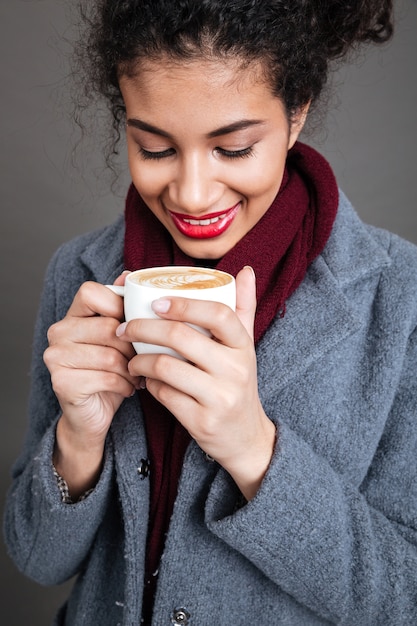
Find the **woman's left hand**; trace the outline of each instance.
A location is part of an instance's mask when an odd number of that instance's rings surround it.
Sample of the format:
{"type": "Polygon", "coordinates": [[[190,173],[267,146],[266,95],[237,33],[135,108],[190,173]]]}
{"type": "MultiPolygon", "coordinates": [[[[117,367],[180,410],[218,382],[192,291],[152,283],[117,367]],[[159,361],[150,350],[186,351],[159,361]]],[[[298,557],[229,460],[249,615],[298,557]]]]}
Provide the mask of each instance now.
{"type": "Polygon", "coordinates": [[[231,475],[248,501],[255,495],[271,460],[276,435],[275,426],[265,414],[258,395],[256,357],[253,338],[253,328],[256,306],[256,292],[254,272],[246,266],[236,277],[237,303],[236,312],[219,303],[173,297],[156,300],[153,304],[154,311],[165,321],[138,319],[122,324],[117,331],[119,337],[130,342],[139,341],[168,346],[183,355],[187,362],[165,354],[144,354],[133,357],[129,364],[130,375],[145,377],[148,391],[179,420],[204,451],[222,465],[231,475]],[[210,330],[212,337],[208,337],[182,322],[191,323],[210,330]]]}

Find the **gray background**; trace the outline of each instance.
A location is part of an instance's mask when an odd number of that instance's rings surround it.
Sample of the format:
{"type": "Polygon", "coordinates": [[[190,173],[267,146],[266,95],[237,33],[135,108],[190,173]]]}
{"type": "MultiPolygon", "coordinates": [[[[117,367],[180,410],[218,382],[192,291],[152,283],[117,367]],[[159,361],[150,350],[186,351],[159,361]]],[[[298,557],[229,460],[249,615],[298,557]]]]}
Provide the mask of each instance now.
{"type": "MultiPolygon", "coordinates": [[[[0,44],[1,100],[0,131],[1,281],[2,287],[1,324],[0,503],[8,486],[10,466],[19,452],[24,432],[32,329],[46,263],[57,246],[74,235],[110,222],[122,209],[127,177],[122,180],[116,193],[110,191],[110,179],[100,158],[101,145],[95,136],[89,145],[80,145],[76,166],[71,155],[79,137],[69,115],[70,108],[66,76],[68,72],[67,57],[72,30],[70,16],[63,0],[0,0],[0,44]]],[[[341,184],[365,220],[390,229],[417,243],[417,188],[416,184],[417,112],[417,5],[415,0],[397,1],[397,30],[393,42],[386,47],[365,49],[366,56],[339,70],[334,77],[337,95],[329,102],[329,113],[318,130],[304,139],[320,149],[330,160],[341,184]]],[[[48,624],[56,608],[67,593],[67,588],[43,589],[21,576],[8,559],[0,544],[0,622],[9,626],[42,626],[48,624]]]]}

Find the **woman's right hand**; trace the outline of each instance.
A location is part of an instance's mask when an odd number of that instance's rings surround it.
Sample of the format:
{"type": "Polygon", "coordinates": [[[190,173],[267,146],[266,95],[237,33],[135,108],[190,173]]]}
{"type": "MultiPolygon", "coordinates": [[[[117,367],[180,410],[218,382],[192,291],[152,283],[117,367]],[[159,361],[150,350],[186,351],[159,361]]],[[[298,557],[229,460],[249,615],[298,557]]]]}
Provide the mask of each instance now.
{"type": "MultiPolygon", "coordinates": [[[[124,318],[123,299],[104,286],[93,282],[86,282],[80,287],[66,316],[47,331],[49,345],[44,354],[44,361],[51,374],[52,386],[62,409],[62,414],[57,427],[54,464],[59,474],[65,478],[73,498],[94,485],[100,472],[106,435],[115,413],[124,399],[132,395],[139,386],[139,380],[128,373],[128,362],[135,355],[133,346],[117,338],[115,331],[124,318]]],[[[124,284],[125,272],[114,283],[119,285],[124,284]]]]}

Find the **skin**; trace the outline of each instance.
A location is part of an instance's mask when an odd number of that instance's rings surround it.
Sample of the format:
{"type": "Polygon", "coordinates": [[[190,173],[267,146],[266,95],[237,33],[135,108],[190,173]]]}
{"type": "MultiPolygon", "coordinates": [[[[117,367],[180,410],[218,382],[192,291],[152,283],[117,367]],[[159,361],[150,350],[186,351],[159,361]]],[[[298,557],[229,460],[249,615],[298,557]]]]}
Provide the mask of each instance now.
{"type": "Polygon", "coordinates": [[[195,258],[218,259],[224,256],[262,217],[273,201],[281,185],[287,153],[297,139],[307,111],[303,110],[290,128],[284,106],[280,100],[273,95],[261,69],[255,65],[242,70],[237,60],[223,61],[196,61],[182,65],[166,61],[142,63],[137,74],[132,77],[121,76],[120,86],[126,108],[128,160],[133,182],[150,209],[166,228],[183,252],[195,258]],[[224,212],[237,206],[237,213],[228,229],[218,237],[203,239],[184,236],[175,225],[172,213],[184,215],[197,219],[224,212]],[[220,131],[241,124],[234,132],[220,131]],[[145,130],[146,126],[155,130],[145,130]]]}
{"type": "MultiPolygon", "coordinates": [[[[270,462],[276,438],[275,427],[266,415],[259,399],[253,331],[256,302],[255,276],[251,268],[243,268],[237,277],[237,312],[221,304],[166,297],[154,302],[154,309],[165,322],[141,319],[123,322],[123,301],[103,285],[88,282],[81,286],[66,317],[49,329],[49,346],[44,356],[63,413],[57,425],[54,465],[66,481],[74,498],[96,483],[101,469],[105,438],[114,415],[123,400],[145,384],[149,391],[177,417],[204,451],[219,462],[231,475],[247,500],[255,497],[270,462]],[[184,355],[184,362],[167,355],[135,355],[131,341],[160,342],[162,337],[163,343],[184,355]],[[209,329],[213,337],[207,337],[182,322],[189,322],[209,329]]],[[[273,95],[258,65],[242,68],[236,60],[222,61],[195,60],[187,64],[167,64],[166,60],[143,63],[134,76],[120,78],[120,84],[128,118],[127,135],[129,166],[134,184],[151,210],[167,229],[182,250],[195,258],[216,259],[227,253],[259,220],[269,208],[281,184],[288,149],[294,144],[302,127],[307,109],[290,125],[281,100],[273,95]],[[206,218],[229,212],[227,227],[216,235],[206,218]],[[178,224],[184,216],[205,222],[196,225],[178,224]]],[[[124,284],[124,274],[115,283],[124,284]]]]}

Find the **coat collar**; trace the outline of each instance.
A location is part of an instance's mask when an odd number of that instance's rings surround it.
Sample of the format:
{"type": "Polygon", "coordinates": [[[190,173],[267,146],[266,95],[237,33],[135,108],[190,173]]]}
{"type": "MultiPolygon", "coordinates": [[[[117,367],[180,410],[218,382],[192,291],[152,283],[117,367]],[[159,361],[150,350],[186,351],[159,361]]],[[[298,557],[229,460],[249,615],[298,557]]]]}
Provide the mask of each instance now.
{"type": "Polygon", "coordinates": [[[390,259],[385,249],[372,233],[372,229],[362,223],[343,194],[341,194],[338,214],[329,240],[323,252],[311,265],[304,280],[288,301],[284,318],[276,318],[259,344],[257,351],[260,387],[268,395],[268,389],[275,394],[315,361],[336,347],[338,343],[361,328],[365,322],[345,294],[349,292],[349,287],[375,274],[379,274],[384,268],[390,265],[390,259]],[[275,372],[273,390],[271,388],[271,372],[275,372]]]}
{"type": "Polygon", "coordinates": [[[379,230],[379,237],[375,237],[376,229],[363,223],[358,216],[344,194],[340,190],[340,196],[338,212],[331,235],[321,256],[328,266],[330,271],[341,288],[354,283],[390,265],[391,261],[387,252],[389,235],[386,231],[379,230]],[[386,246],[382,245],[385,238],[386,246]]]}
{"type": "Polygon", "coordinates": [[[84,264],[90,271],[96,281],[103,284],[111,284],[115,279],[124,269],[123,259],[124,239],[124,217],[122,214],[113,224],[97,232],[97,234],[90,242],[81,254],[81,259],[84,264]]]}

